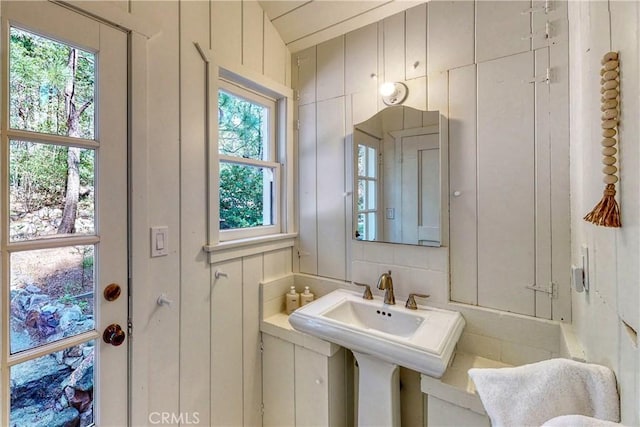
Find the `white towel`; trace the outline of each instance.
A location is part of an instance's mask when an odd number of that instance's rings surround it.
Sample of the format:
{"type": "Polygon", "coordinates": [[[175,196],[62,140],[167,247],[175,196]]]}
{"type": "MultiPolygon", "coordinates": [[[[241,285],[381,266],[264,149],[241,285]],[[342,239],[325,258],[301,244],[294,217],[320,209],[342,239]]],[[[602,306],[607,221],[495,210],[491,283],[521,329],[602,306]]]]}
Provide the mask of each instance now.
{"type": "Polygon", "coordinates": [[[598,419],[581,415],[564,415],[562,416],[556,417],[544,423],[542,427],[625,427],[621,424],[598,419]]]}
{"type": "Polygon", "coordinates": [[[578,362],[567,359],[552,359],[536,363],[512,368],[482,369],[469,369],[469,375],[473,381],[493,427],[540,426],[546,421],[562,415],[583,415],[615,422],[619,422],[619,401],[614,374],[611,370],[603,366],[578,362]]]}

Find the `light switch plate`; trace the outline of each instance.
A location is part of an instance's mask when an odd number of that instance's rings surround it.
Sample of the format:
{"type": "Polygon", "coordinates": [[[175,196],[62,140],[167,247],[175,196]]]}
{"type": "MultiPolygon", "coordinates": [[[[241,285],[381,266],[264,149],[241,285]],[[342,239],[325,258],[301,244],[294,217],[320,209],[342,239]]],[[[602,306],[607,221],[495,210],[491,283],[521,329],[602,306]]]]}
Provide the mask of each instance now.
{"type": "Polygon", "coordinates": [[[151,227],[150,237],[151,253],[151,257],[155,257],[164,256],[168,255],[168,247],[169,243],[168,238],[168,226],[159,226],[157,227],[151,227]]]}

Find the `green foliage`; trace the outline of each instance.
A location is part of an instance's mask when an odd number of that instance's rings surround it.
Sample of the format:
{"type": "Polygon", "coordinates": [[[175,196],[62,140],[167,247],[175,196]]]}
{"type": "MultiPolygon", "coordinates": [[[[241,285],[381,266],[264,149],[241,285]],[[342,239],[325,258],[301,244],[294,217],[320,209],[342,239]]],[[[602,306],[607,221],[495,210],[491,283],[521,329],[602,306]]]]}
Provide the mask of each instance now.
{"type": "MultiPolygon", "coordinates": [[[[95,63],[95,55],[13,27],[10,32],[10,124],[12,128],[49,134],[68,135],[68,130],[65,88],[72,74],[69,64],[71,52],[78,52],[78,61],[74,83],[74,100],[78,107],[88,103],[89,107],[79,117],[79,132],[82,137],[93,138],[94,118],[93,106],[95,63]]],[[[63,208],[66,189],[67,163],[67,147],[15,140],[10,142],[10,160],[9,183],[11,188],[12,210],[16,213],[32,212],[46,206],[63,208]]],[[[94,184],[94,150],[81,150],[79,169],[81,186],[92,188],[94,184]]]]}
{"type": "Polygon", "coordinates": [[[253,227],[263,225],[263,170],[258,168],[222,163],[220,167],[220,229],[229,229],[253,227]]]}
{"type": "Polygon", "coordinates": [[[93,100],[94,94],[95,55],[12,27],[10,35],[10,127],[18,129],[62,135],[68,135],[67,114],[65,103],[65,86],[71,75],[71,71],[68,65],[72,50],[77,51],[78,59],[75,80],[75,101],[80,106],[88,102],[91,106],[80,116],[80,135],[85,138],[93,138],[94,118],[93,100]]]}
{"type": "MultiPolygon", "coordinates": [[[[9,183],[11,190],[12,201],[21,205],[18,209],[22,212],[31,212],[46,206],[62,207],[64,203],[65,188],[67,169],[67,147],[14,140],[10,142],[10,158],[9,183]]],[[[81,150],[80,161],[80,182],[82,186],[93,187],[94,167],[94,150],[81,150]]]]}
{"type": "MultiPolygon", "coordinates": [[[[231,229],[253,227],[264,225],[263,186],[265,175],[270,173],[262,168],[221,162],[220,169],[220,229],[231,229]]],[[[262,160],[265,150],[265,144],[263,140],[265,136],[264,127],[268,110],[264,107],[223,91],[219,91],[219,150],[220,154],[238,157],[262,160]]]]}
{"type": "Polygon", "coordinates": [[[268,109],[264,107],[223,91],[219,91],[219,152],[226,155],[263,160],[264,149],[263,144],[263,127],[268,109]]]}

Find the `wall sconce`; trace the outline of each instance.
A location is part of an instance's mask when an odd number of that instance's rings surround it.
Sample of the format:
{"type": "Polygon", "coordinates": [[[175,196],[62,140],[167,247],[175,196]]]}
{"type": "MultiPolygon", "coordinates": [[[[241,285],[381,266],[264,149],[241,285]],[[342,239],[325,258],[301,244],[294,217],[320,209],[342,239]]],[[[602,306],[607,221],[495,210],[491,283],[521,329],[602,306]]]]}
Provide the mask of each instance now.
{"type": "Polygon", "coordinates": [[[398,105],[404,102],[408,95],[408,90],[407,86],[403,83],[399,82],[385,82],[380,86],[379,91],[383,101],[387,105],[398,105]]]}

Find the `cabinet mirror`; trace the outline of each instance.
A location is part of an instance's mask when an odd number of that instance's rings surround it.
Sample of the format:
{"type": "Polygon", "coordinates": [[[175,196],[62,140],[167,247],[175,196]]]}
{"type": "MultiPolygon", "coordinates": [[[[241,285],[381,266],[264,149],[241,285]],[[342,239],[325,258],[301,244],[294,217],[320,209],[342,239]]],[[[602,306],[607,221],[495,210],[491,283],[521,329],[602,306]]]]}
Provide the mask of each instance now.
{"type": "Polygon", "coordinates": [[[443,162],[446,152],[441,143],[440,132],[441,115],[436,111],[422,111],[404,106],[394,106],[382,110],[369,119],[354,126],[353,136],[354,158],[354,232],[353,237],[358,240],[397,243],[428,246],[440,246],[442,242],[442,190],[443,162]]]}

